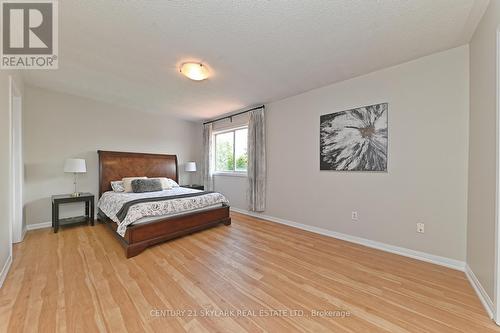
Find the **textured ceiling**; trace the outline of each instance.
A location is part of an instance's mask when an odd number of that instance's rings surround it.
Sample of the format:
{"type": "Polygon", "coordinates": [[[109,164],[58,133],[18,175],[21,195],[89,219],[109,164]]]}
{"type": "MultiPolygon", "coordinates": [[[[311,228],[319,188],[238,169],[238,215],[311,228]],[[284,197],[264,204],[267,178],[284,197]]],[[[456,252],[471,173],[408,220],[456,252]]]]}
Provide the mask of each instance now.
{"type": "Polygon", "coordinates": [[[188,119],[205,119],[248,106],[277,100],[319,87],[467,43],[488,4],[488,0],[277,0],[270,1],[242,0],[146,1],[118,0],[59,0],[59,71],[25,71],[25,80],[30,84],[130,107],[143,111],[166,113],[188,119]],[[208,80],[201,82],[190,81],[179,74],[177,65],[188,60],[202,61],[211,69],[212,75],[208,80]]]}

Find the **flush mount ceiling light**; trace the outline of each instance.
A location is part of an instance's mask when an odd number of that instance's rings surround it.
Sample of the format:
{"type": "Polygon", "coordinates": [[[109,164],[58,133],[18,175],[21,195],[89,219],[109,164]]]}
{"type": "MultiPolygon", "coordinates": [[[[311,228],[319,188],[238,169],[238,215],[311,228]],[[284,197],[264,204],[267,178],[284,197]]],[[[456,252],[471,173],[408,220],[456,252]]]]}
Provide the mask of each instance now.
{"type": "Polygon", "coordinates": [[[207,67],[200,63],[196,63],[188,62],[182,64],[180,70],[181,73],[187,77],[192,80],[199,81],[204,80],[208,78],[209,74],[207,67]]]}

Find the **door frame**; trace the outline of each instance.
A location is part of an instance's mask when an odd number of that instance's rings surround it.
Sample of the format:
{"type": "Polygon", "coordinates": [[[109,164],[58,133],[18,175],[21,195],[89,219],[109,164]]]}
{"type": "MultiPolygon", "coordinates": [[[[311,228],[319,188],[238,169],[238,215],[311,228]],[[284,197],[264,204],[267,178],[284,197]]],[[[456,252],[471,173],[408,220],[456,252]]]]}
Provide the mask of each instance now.
{"type": "Polygon", "coordinates": [[[23,187],[24,171],[23,164],[22,121],[22,93],[15,79],[9,75],[9,111],[10,133],[10,166],[9,170],[10,180],[10,236],[11,244],[21,242],[24,237],[25,231],[23,227],[23,187]]]}
{"type": "Polygon", "coordinates": [[[495,228],[495,255],[494,298],[495,296],[494,305],[494,321],[500,326],[500,211],[499,213],[500,207],[500,24],[496,31],[496,123],[496,180],[495,228]]]}

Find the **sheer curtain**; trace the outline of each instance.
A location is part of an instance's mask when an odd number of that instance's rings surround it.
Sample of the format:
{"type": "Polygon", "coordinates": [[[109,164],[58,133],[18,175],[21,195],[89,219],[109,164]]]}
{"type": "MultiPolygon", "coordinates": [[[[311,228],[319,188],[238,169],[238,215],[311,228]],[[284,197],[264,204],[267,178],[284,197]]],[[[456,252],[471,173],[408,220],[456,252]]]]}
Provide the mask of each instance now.
{"type": "Polygon", "coordinates": [[[247,149],[248,153],[248,192],[249,210],[252,211],[261,212],[265,210],[266,198],[266,156],[265,123],[264,108],[252,111],[250,113],[248,129],[248,145],[247,149]]]}
{"type": "Polygon", "coordinates": [[[213,166],[212,164],[213,158],[212,154],[213,150],[213,136],[212,134],[213,130],[212,123],[204,124],[203,133],[203,150],[202,173],[203,183],[205,191],[213,191],[214,187],[213,178],[213,166]]]}

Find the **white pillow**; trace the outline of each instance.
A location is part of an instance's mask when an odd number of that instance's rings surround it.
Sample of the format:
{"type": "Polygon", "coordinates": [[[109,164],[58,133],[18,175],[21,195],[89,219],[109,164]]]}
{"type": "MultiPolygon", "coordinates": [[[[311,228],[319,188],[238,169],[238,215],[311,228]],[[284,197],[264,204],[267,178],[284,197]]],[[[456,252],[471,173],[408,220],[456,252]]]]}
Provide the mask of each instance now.
{"type": "Polygon", "coordinates": [[[122,179],[123,184],[124,192],[129,192],[127,193],[133,192],[131,182],[136,179],[147,179],[147,177],[126,177],[122,179]]]}
{"type": "Polygon", "coordinates": [[[168,178],[166,178],[169,184],[169,186],[173,188],[174,187],[180,187],[179,184],[172,179],[168,178]]]}
{"type": "Polygon", "coordinates": [[[173,187],[171,183],[170,183],[168,178],[164,177],[158,177],[154,178],[150,178],[152,179],[156,179],[160,180],[162,186],[162,190],[168,190],[172,188],[173,187]]]}
{"type": "Polygon", "coordinates": [[[111,181],[111,186],[114,192],[123,192],[125,191],[123,181],[111,181]]]}

